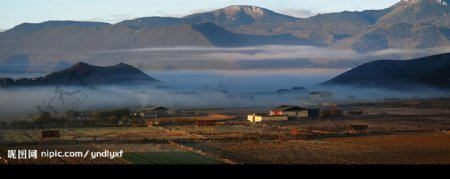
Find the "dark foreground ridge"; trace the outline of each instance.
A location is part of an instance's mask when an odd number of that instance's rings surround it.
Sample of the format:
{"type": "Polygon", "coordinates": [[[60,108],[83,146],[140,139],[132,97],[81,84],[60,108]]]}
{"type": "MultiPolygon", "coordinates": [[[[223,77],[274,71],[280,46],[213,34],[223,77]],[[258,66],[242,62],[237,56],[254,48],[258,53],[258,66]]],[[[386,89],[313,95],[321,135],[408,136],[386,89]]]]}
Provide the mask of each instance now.
{"type": "Polygon", "coordinates": [[[322,83],[324,85],[349,85],[357,87],[375,87],[391,89],[399,89],[410,90],[420,86],[430,87],[442,89],[450,89],[450,53],[442,54],[417,59],[400,61],[402,60],[380,60],[367,63],[346,72],[326,82],[322,83]]]}
{"type": "Polygon", "coordinates": [[[160,82],[140,70],[130,65],[122,63],[112,66],[102,67],[90,65],[84,62],[80,62],[64,70],[52,73],[43,77],[14,79],[10,78],[0,78],[1,87],[21,87],[38,86],[61,85],[75,86],[98,85],[127,85],[150,84],[160,82]]]}

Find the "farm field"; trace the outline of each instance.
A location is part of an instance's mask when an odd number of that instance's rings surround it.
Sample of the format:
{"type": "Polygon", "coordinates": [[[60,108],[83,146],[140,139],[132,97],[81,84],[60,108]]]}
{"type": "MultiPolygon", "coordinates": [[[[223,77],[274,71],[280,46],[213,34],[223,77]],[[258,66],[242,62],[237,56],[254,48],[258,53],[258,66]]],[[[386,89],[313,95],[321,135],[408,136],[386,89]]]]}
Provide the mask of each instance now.
{"type": "Polygon", "coordinates": [[[228,156],[230,160],[243,163],[276,164],[450,164],[450,135],[447,133],[437,133],[414,134],[370,136],[358,137],[332,138],[321,140],[314,140],[282,141],[278,142],[274,141],[255,141],[233,142],[211,142],[206,144],[214,148],[218,148],[228,156]]]}
{"type": "MultiPolygon", "coordinates": [[[[61,134],[61,138],[57,141],[91,141],[98,140],[96,141],[109,140],[134,140],[157,139],[175,139],[191,137],[192,136],[186,136],[186,134],[180,133],[169,132],[163,129],[155,127],[156,128],[136,127],[103,127],[101,128],[67,128],[53,129],[55,130],[59,130],[61,134]]],[[[0,132],[0,143],[17,143],[38,142],[42,141],[41,137],[41,133],[42,129],[27,129],[23,130],[19,129],[2,129],[0,132]]],[[[51,129],[44,129],[47,130],[53,130],[51,129]]]]}
{"type": "Polygon", "coordinates": [[[182,151],[173,151],[171,152],[151,152],[129,153],[124,153],[123,159],[127,160],[132,164],[185,164],[222,164],[222,162],[203,156],[195,153],[182,151]]]}
{"type": "Polygon", "coordinates": [[[436,103],[432,101],[357,104],[343,105],[342,109],[345,115],[351,110],[359,110],[365,113],[361,116],[348,116],[333,118],[306,119],[277,122],[250,123],[246,121],[246,114],[253,108],[237,109],[204,109],[198,110],[203,114],[182,123],[188,119],[182,118],[164,119],[174,121],[165,125],[150,127],[110,127],[31,129],[0,129],[0,157],[6,158],[9,149],[35,149],[41,151],[49,150],[72,151],[123,151],[123,157],[114,159],[102,158],[93,159],[85,158],[47,158],[14,160],[9,160],[7,164],[225,164],[386,164],[450,164],[450,103],[440,99],[436,103]],[[362,133],[347,134],[346,130],[353,125],[367,125],[368,129],[362,133]],[[56,130],[60,132],[60,138],[42,139],[43,130],[56,130]],[[209,120],[218,121],[211,125],[197,126],[193,120],[209,120]]]}
{"type": "Polygon", "coordinates": [[[160,122],[194,122],[198,120],[207,121],[217,121],[230,120],[236,118],[236,116],[229,115],[213,114],[209,114],[211,115],[199,116],[186,116],[168,117],[159,117],[153,121],[160,122]]]}

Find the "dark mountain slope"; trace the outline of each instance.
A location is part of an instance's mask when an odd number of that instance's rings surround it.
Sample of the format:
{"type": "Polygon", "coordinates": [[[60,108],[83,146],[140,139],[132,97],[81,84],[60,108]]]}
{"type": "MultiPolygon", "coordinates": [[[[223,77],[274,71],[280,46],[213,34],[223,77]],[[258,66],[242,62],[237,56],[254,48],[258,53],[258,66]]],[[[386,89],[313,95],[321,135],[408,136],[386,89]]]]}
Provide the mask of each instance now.
{"type": "Polygon", "coordinates": [[[446,54],[442,54],[418,59],[401,61],[397,60],[381,60],[368,63],[362,65],[340,75],[324,83],[326,85],[351,85],[359,87],[378,87],[396,89],[411,89],[417,86],[429,86],[441,88],[445,87],[446,88],[450,87],[448,83],[450,78],[450,73],[448,72],[450,65],[450,53],[446,54]]]}
{"type": "Polygon", "coordinates": [[[60,85],[78,86],[95,85],[122,85],[145,84],[151,84],[159,81],[149,76],[138,69],[126,64],[122,63],[112,66],[104,67],[94,66],[81,62],[80,62],[64,70],[47,75],[44,77],[29,79],[21,79],[15,80],[8,78],[4,78],[0,79],[2,87],[24,87],[37,86],[60,85]]]}

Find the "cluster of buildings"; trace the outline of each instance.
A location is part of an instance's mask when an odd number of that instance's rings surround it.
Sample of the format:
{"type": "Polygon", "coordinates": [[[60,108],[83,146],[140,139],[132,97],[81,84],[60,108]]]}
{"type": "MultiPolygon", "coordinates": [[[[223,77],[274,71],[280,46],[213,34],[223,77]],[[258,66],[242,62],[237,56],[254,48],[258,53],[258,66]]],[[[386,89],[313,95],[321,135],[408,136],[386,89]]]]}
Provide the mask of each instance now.
{"type": "MultiPolygon", "coordinates": [[[[276,121],[282,121],[304,119],[315,119],[320,117],[325,118],[329,118],[342,117],[342,111],[335,109],[336,105],[325,105],[326,103],[320,105],[327,106],[331,109],[309,109],[297,106],[291,105],[282,105],[270,110],[269,114],[254,114],[248,115],[247,120],[251,122],[276,121]]],[[[330,100],[334,98],[334,94],[332,92],[324,91],[315,91],[308,94],[308,100],[316,102],[326,101],[330,100]]]]}
{"type": "MultiPolygon", "coordinates": [[[[285,105],[279,106],[270,110],[269,114],[251,114],[247,116],[247,120],[251,122],[259,122],[282,121],[292,120],[311,119],[319,119],[317,118],[326,119],[335,119],[344,117],[342,110],[338,109],[334,103],[323,103],[320,108],[305,108],[297,106],[291,105],[285,105]]],[[[353,117],[362,117],[362,111],[352,111],[348,114],[353,117]]]]}
{"type": "Polygon", "coordinates": [[[281,106],[280,106],[270,110],[269,114],[252,114],[247,117],[248,121],[253,122],[274,121],[282,121],[293,120],[302,119],[317,118],[319,115],[319,110],[317,109],[307,109],[302,107],[290,105],[283,105],[281,106]]]}

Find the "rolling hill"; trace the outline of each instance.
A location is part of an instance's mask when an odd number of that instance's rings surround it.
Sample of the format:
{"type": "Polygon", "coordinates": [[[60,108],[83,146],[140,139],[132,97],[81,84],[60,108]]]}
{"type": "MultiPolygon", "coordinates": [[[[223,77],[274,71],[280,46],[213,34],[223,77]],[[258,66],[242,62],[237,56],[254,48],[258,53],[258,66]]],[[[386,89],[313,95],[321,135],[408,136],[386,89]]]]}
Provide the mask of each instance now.
{"type": "Polygon", "coordinates": [[[380,60],[367,63],[346,72],[330,80],[323,83],[323,85],[349,85],[359,87],[374,87],[394,89],[404,89],[406,90],[421,86],[425,86],[439,88],[450,89],[450,53],[443,54],[410,60],[380,60]]]}
{"type": "Polygon", "coordinates": [[[52,73],[43,77],[33,78],[14,79],[8,78],[1,78],[1,87],[27,87],[38,86],[61,85],[71,86],[112,85],[144,85],[153,84],[159,81],[149,76],[138,69],[126,64],[122,63],[112,66],[102,67],[90,65],[86,63],[80,62],[64,70],[52,73]]]}

